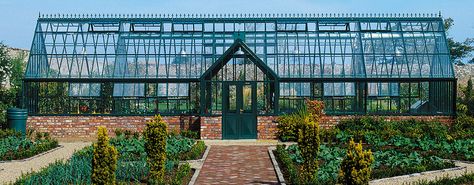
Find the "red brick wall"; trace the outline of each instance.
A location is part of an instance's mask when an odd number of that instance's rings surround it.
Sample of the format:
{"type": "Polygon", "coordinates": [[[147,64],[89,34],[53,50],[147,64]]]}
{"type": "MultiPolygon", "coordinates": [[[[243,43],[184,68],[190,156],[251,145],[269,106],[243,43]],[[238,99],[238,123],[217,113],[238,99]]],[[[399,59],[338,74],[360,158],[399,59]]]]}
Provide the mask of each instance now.
{"type": "MultiPolygon", "coordinates": [[[[27,127],[42,132],[49,132],[54,137],[60,139],[76,139],[93,140],[96,136],[97,126],[105,126],[108,130],[110,135],[114,135],[114,129],[121,129],[142,132],[145,127],[147,121],[151,120],[153,116],[29,116],[27,122],[27,127]]],[[[199,131],[199,117],[189,116],[163,116],[163,120],[167,123],[170,131],[177,130],[175,131],[184,130],[192,130],[199,131]]]]}
{"type": "MultiPolygon", "coordinates": [[[[417,120],[434,121],[436,120],[446,124],[452,124],[454,121],[454,117],[450,116],[381,116],[384,120],[389,121],[396,121],[413,119],[417,120]]],[[[336,125],[341,121],[347,119],[354,118],[357,116],[324,116],[320,124],[320,127],[325,128],[330,128],[336,125]]]]}
{"type": "MultiPolygon", "coordinates": [[[[88,140],[94,140],[96,136],[96,126],[104,126],[108,128],[109,134],[114,135],[114,130],[118,128],[140,132],[144,129],[146,121],[151,120],[152,116],[28,116],[27,126],[41,132],[48,132],[54,137],[59,139],[88,140]]],[[[187,130],[200,131],[201,139],[222,139],[222,116],[201,117],[187,116],[162,116],[167,123],[170,131],[177,130],[187,130]]],[[[276,139],[277,125],[276,120],[278,116],[259,116],[257,119],[257,125],[258,139],[276,139]]],[[[449,124],[453,123],[454,119],[450,116],[384,116],[384,120],[399,120],[414,119],[430,121],[433,120],[438,120],[444,123],[449,124]]],[[[354,116],[324,116],[320,125],[323,128],[330,128],[336,125],[342,120],[356,117],[354,116]]]]}
{"type": "Polygon", "coordinates": [[[222,117],[220,116],[210,116],[208,117],[201,117],[201,124],[200,133],[201,139],[218,140],[222,139],[222,117]]]}
{"type": "Polygon", "coordinates": [[[257,119],[257,125],[258,139],[277,139],[276,137],[277,127],[277,123],[275,122],[277,118],[277,116],[258,116],[257,119]]]}

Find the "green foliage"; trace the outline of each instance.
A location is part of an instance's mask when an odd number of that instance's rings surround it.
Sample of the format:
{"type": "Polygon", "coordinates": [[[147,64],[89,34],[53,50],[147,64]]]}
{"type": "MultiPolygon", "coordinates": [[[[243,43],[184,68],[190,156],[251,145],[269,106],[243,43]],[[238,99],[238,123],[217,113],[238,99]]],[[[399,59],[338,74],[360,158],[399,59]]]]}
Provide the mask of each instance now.
{"type": "Polygon", "coordinates": [[[317,158],[319,149],[320,142],[319,135],[319,124],[310,119],[311,115],[305,118],[305,123],[301,127],[299,133],[298,141],[298,145],[300,149],[302,158],[303,158],[303,162],[301,166],[301,180],[305,183],[309,183],[316,182],[317,178],[317,174],[318,162],[317,158]]]}
{"type": "Polygon", "coordinates": [[[167,125],[162,119],[160,115],[156,115],[151,122],[148,122],[145,130],[143,134],[145,138],[145,147],[147,155],[147,162],[150,169],[150,179],[159,182],[163,182],[164,178],[165,171],[166,149],[167,148],[166,144],[166,140],[168,135],[167,130],[167,125]]]}
{"type": "MultiPolygon", "coordinates": [[[[459,42],[455,41],[453,37],[448,37],[447,40],[450,53],[450,57],[452,61],[458,63],[462,63],[462,60],[470,56],[471,56],[471,52],[474,51],[474,47],[472,44],[474,43],[473,39],[471,39],[467,38],[464,42],[459,42]]],[[[448,36],[449,36],[449,32],[450,28],[454,25],[454,21],[452,18],[448,18],[444,20],[444,26],[448,36]]]]}
{"type": "Polygon", "coordinates": [[[5,79],[8,79],[9,81],[10,88],[6,88],[0,85],[0,128],[7,128],[6,121],[6,110],[11,107],[15,107],[18,103],[18,99],[21,87],[22,80],[24,73],[24,60],[27,55],[23,52],[19,53],[19,55],[15,56],[9,56],[7,49],[7,46],[0,43],[0,79],[1,79],[0,83],[4,82],[5,79]]]}
{"type": "Polygon", "coordinates": [[[287,146],[283,145],[277,145],[276,153],[277,157],[277,159],[283,168],[282,169],[284,174],[285,172],[286,176],[286,177],[290,185],[291,184],[299,184],[299,177],[298,173],[299,173],[297,169],[285,148],[287,146]]]}
{"type": "Polygon", "coordinates": [[[195,142],[194,140],[180,136],[181,135],[176,135],[174,136],[169,136],[167,142],[166,149],[168,158],[173,159],[178,159],[179,156],[177,155],[183,152],[190,151],[192,148],[195,142]]]}
{"type": "Polygon", "coordinates": [[[197,141],[196,144],[194,144],[190,150],[191,151],[186,152],[182,155],[180,155],[180,159],[183,160],[193,160],[200,159],[205,151],[206,150],[206,146],[204,142],[205,141],[197,141]]]}
{"type": "Polygon", "coordinates": [[[183,130],[180,132],[180,136],[181,134],[184,138],[185,137],[193,139],[200,139],[200,137],[199,132],[188,130],[183,130]]]}
{"type": "Polygon", "coordinates": [[[107,131],[105,127],[100,126],[98,129],[98,139],[97,143],[94,143],[93,147],[92,172],[91,178],[93,184],[115,184],[116,180],[115,172],[117,168],[117,157],[118,153],[115,147],[110,145],[108,136],[107,131]]]}
{"type": "Polygon", "coordinates": [[[351,185],[359,185],[368,184],[370,178],[371,170],[371,166],[374,161],[374,158],[371,151],[364,151],[362,148],[362,143],[356,144],[352,138],[348,145],[346,157],[344,159],[341,164],[340,174],[341,180],[344,184],[351,185]]]}
{"type": "Polygon", "coordinates": [[[38,154],[52,149],[58,146],[57,140],[51,139],[47,133],[41,133],[37,132],[39,136],[34,139],[27,137],[21,135],[21,133],[13,130],[0,130],[0,160],[15,160],[28,158],[38,154]]]}
{"type": "MultiPolygon", "coordinates": [[[[84,149],[76,152],[71,159],[66,162],[58,162],[47,167],[38,172],[23,175],[18,181],[19,184],[91,184],[91,176],[92,166],[91,162],[93,155],[93,147],[87,147],[84,149]]],[[[110,139],[109,143],[117,149],[119,156],[117,163],[116,176],[116,180],[119,184],[124,183],[143,183],[148,181],[150,168],[147,164],[147,155],[145,151],[145,141],[143,137],[128,137],[124,133],[110,139]]],[[[178,172],[184,168],[178,168],[179,161],[167,159],[165,163],[165,184],[170,184],[174,181],[177,181],[178,172]]],[[[187,151],[180,150],[176,157],[171,157],[177,159],[189,159],[195,153],[202,148],[206,149],[203,141],[199,141],[187,151]]],[[[167,145],[174,140],[193,140],[177,135],[168,137],[173,139],[167,139],[167,145]]],[[[167,147],[166,155],[171,156],[172,151],[171,147],[167,147]]],[[[188,143],[186,142],[178,142],[181,143],[188,143]]],[[[179,147],[183,149],[186,147],[179,147]]]]}
{"type": "Polygon", "coordinates": [[[458,112],[462,115],[466,114],[464,115],[474,116],[474,89],[472,79],[469,79],[466,87],[461,87],[461,91],[462,93],[461,97],[458,102],[459,102],[457,106],[458,112]]]}
{"type": "Polygon", "coordinates": [[[302,123],[304,123],[304,119],[308,114],[307,109],[304,107],[298,110],[298,111],[291,114],[286,114],[278,117],[277,134],[278,138],[283,141],[297,141],[299,129],[300,129],[302,123]]]}
{"type": "Polygon", "coordinates": [[[17,137],[21,137],[22,133],[18,131],[11,129],[0,129],[0,139],[6,138],[10,136],[17,137]]]}
{"type": "Polygon", "coordinates": [[[457,116],[455,121],[453,125],[451,126],[450,131],[451,135],[455,138],[461,139],[465,139],[474,138],[474,119],[473,117],[462,114],[458,116],[457,116]]]}
{"type": "Polygon", "coordinates": [[[186,163],[182,165],[177,169],[176,173],[171,176],[170,177],[170,178],[165,181],[167,182],[166,184],[176,185],[180,185],[183,184],[183,183],[186,178],[190,173],[191,171],[191,167],[189,163],[186,163]]]}
{"type": "Polygon", "coordinates": [[[14,184],[20,185],[26,185],[47,184],[52,185],[75,184],[91,184],[91,175],[92,167],[91,163],[92,157],[92,147],[88,147],[73,154],[73,156],[67,161],[57,161],[40,170],[37,172],[32,172],[27,174],[23,174],[14,184]]]}

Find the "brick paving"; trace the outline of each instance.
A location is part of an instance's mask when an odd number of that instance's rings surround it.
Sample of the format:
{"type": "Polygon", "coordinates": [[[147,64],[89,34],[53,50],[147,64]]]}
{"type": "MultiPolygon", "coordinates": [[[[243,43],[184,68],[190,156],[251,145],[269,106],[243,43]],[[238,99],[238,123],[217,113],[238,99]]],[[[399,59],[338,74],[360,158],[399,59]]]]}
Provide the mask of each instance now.
{"type": "Polygon", "coordinates": [[[212,146],[208,156],[201,170],[196,182],[197,185],[212,184],[278,184],[278,180],[269,156],[267,146],[237,146],[212,146]]]}

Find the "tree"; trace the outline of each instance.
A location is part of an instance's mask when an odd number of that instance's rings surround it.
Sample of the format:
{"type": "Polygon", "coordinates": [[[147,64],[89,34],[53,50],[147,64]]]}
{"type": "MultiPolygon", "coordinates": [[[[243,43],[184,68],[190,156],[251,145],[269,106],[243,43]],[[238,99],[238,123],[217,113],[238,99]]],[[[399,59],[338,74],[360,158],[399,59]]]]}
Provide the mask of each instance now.
{"type": "MultiPolygon", "coordinates": [[[[454,21],[452,18],[448,18],[444,20],[444,26],[448,37],[447,40],[451,58],[451,61],[455,63],[462,64],[462,60],[472,56],[471,54],[474,50],[474,39],[472,38],[468,38],[464,41],[462,42],[458,42],[453,39],[455,38],[449,37],[449,31],[454,25],[454,21]]],[[[473,57],[470,61],[474,61],[473,57]]]]}
{"type": "Polygon", "coordinates": [[[2,84],[5,82],[6,82],[7,77],[10,75],[11,71],[11,65],[10,58],[7,51],[7,47],[2,43],[0,43],[0,82],[1,82],[0,86],[0,90],[2,90],[4,88],[2,84]]]}

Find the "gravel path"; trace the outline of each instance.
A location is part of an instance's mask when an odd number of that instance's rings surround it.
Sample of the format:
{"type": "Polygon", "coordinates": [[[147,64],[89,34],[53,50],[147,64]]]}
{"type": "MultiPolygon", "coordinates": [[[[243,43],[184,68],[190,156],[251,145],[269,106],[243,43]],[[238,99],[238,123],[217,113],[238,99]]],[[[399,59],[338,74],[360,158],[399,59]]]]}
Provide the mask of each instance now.
{"type": "Polygon", "coordinates": [[[392,185],[407,184],[407,185],[411,184],[415,184],[420,181],[434,181],[448,176],[448,177],[452,178],[461,176],[465,174],[466,172],[469,173],[474,173],[474,163],[456,161],[455,163],[457,167],[460,167],[456,170],[441,170],[430,173],[419,173],[391,178],[381,179],[372,181],[368,184],[373,185],[392,185]]]}
{"type": "Polygon", "coordinates": [[[51,152],[37,157],[33,157],[29,159],[23,161],[19,160],[20,161],[15,161],[0,163],[0,184],[6,184],[10,182],[14,182],[17,178],[21,176],[21,174],[33,171],[37,171],[42,168],[47,166],[47,165],[56,161],[56,160],[60,160],[69,159],[76,150],[79,150],[91,144],[90,142],[76,142],[72,143],[59,143],[62,147],[51,152]]]}

